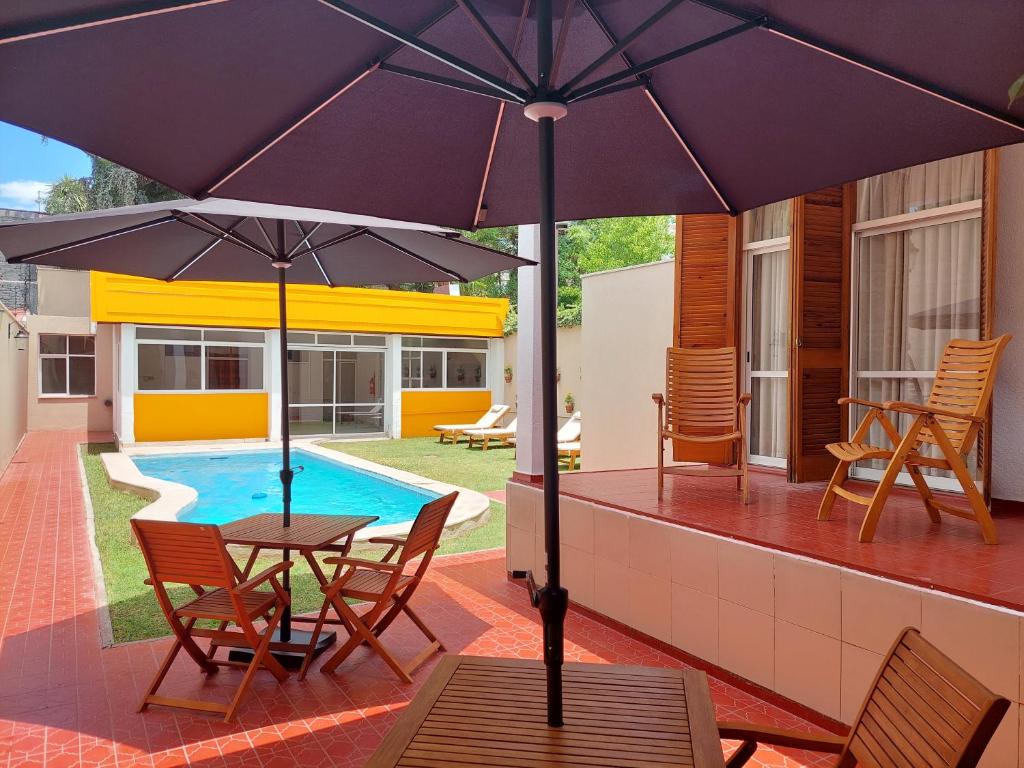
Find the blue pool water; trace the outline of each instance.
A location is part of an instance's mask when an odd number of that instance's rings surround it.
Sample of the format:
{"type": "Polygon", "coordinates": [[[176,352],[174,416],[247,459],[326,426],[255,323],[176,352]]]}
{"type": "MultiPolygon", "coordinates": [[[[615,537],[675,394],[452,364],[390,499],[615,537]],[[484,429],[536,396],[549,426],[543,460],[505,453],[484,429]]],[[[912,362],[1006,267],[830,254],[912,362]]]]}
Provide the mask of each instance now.
{"type": "MultiPolygon", "coordinates": [[[[180,517],[183,521],[220,524],[265,512],[281,513],[282,496],[279,476],[281,455],[277,450],[240,451],[138,456],[132,458],[143,474],[193,487],[198,491],[198,502],[180,517]]],[[[348,467],[301,450],[293,450],[292,467],[305,467],[293,480],[292,513],[377,515],[381,518],[376,525],[387,525],[412,520],[423,504],[439,496],[433,493],[369,472],[348,467]]]]}

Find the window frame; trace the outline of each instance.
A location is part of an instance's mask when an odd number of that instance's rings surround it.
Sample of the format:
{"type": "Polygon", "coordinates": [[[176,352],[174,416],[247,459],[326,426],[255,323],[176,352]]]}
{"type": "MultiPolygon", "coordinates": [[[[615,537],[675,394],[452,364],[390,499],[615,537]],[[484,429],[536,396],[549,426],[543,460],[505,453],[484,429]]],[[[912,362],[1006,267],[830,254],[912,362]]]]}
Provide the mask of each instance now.
{"type": "Polygon", "coordinates": [[[485,337],[446,336],[442,337],[418,335],[403,335],[400,344],[401,359],[400,364],[400,391],[419,392],[481,392],[490,391],[488,370],[490,362],[490,339],[485,337]],[[481,369],[483,382],[481,386],[473,387],[451,387],[447,386],[448,360],[449,353],[466,353],[483,355],[483,363],[481,369]],[[439,380],[442,386],[434,387],[423,387],[423,352],[442,352],[439,380]],[[421,387],[405,387],[404,358],[407,352],[420,354],[420,379],[421,387]],[[404,343],[406,339],[429,339],[441,341],[462,340],[485,342],[487,346],[475,347],[422,346],[406,347],[404,343]]]}
{"type": "Polygon", "coordinates": [[[251,394],[268,392],[267,350],[266,331],[261,329],[233,328],[209,328],[186,326],[140,325],[136,328],[135,349],[135,392],[142,394],[251,394]],[[200,348],[200,389],[142,389],[139,380],[139,349],[140,345],[174,345],[186,347],[193,346],[200,348]],[[217,389],[207,388],[207,347],[235,347],[258,348],[262,350],[262,358],[260,367],[262,382],[261,388],[217,389]],[[150,328],[165,330],[200,331],[200,339],[167,338],[161,339],[139,339],[137,333],[138,329],[150,328]],[[263,342],[206,340],[206,331],[219,332],[231,332],[262,333],[263,342]]]}
{"type": "MultiPolygon", "coordinates": [[[[860,380],[883,379],[906,380],[934,380],[936,370],[922,371],[896,370],[859,370],[857,363],[859,344],[860,298],[859,291],[861,267],[857,249],[858,239],[977,219],[981,233],[979,248],[980,267],[983,274],[985,269],[986,249],[984,227],[985,196],[987,192],[983,184],[980,197],[974,200],[933,207],[922,210],[853,223],[850,238],[850,316],[849,339],[849,393],[858,393],[860,380]]],[[[961,485],[955,477],[929,474],[926,481],[933,489],[963,493],[961,485]]],[[[853,465],[850,474],[852,478],[879,481],[885,473],[883,469],[853,465]]],[[[897,485],[912,485],[910,475],[904,469],[898,476],[897,485]]],[[[984,492],[983,469],[979,464],[976,484],[984,492]]],[[[848,429],[851,436],[859,424],[859,419],[850,418],[848,429]]],[[[984,300],[985,285],[980,283],[980,303],[984,300]]],[[[983,337],[986,331],[979,316],[979,333],[983,337]]],[[[851,417],[856,413],[851,405],[851,417]]]]}
{"type": "Polygon", "coordinates": [[[38,385],[38,398],[43,399],[72,399],[95,398],[96,394],[97,369],[96,364],[96,334],[39,332],[38,337],[38,361],[37,365],[38,385]],[[90,394],[70,394],[70,381],[71,369],[70,360],[72,358],[91,358],[93,362],[92,391],[90,394]],[[43,393],[43,363],[45,359],[65,359],[64,393],[43,393]],[[41,350],[42,336],[59,336],[65,338],[65,353],[43,353],[41,350]],[[93,352],[89,354],[71,353],[69,340],[73,337],[78,338],[91,338],[93,342],[93,352]]]}

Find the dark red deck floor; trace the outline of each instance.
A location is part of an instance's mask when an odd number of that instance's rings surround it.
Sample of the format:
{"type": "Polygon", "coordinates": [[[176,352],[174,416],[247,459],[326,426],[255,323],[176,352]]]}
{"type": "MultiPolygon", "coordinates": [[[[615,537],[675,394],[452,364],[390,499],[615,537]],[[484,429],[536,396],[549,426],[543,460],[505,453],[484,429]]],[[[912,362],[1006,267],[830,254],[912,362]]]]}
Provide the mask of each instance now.
{"type": "MultiPolygon", "coordinates": [[[[941,524],[932,524],[917,493],[910,489],[897,489],[889,499],[872,543],[860,544],[857,537],[865,508],[838,499],[829,522],[815,520],[826,483],[789,484],[781,473],[762,471],[751,472],[751,504],[742,505],[733,480],[667,476],[664,501],[657,501],[656,470],[647,469],[562,474],[561,489],[563,494],[623,510],[742,540],[922,586],[1024,610],[1024,515],[1003,514],[995,516],[1001,544],[985,546],[975,523],[945,515],[941,524]]],[[[859,493],[870,495],[873,485],[857,483],[859,493]]]]}
{"type": "MultiPolygon", "coordinates": [[[[136,642],[104,649],[100,647],[101,600],[91,555],[75,447],[86,435],[66,433],[30,433],[14,461],[0,480],[0,766],[195,766],[206,768],[233,766],[362,766],[439,658],[418,671],[413,685],[401,685],[382,661],[362,648],[331,677],[314,669],[303,683],[292,677],[279,686],[269,674],[259,674],[234,723],[225,724],[217,717],[155,707],[140,715],[134,709],[166,649],[168,640],[136,642]]],[[[506,579],[503,549],[437,559],[413,603],[452,652],[539,659],[541,630],[523,589],[506,579]]],[[[680,667],[678,660],[589,617],[570,610],[566,633],[566,655],[570,660],[680,667]]],[[[812,725],[723,681],[710,680],[718,716],[810,730],[812,725]]],[[[207,680],[186,657],[178,657],[166,684],[166,694],[225,700],[237,685],[240,672],[228,669],[207,680]]],[[[752,765],[797,768],[830,765],[826,756],[762,750],[752,765]]],[[[384,637],[401,660],[410,658],[423,644],[409,621],[401,617],[384,637]]]]}

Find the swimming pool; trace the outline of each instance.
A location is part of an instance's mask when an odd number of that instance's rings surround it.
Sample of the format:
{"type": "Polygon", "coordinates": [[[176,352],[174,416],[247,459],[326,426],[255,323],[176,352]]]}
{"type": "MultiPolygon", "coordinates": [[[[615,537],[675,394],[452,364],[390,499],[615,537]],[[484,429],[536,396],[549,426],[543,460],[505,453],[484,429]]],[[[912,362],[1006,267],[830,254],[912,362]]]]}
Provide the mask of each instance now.
{"type": "MultiPolygon", "coordinates": [[[[196,504],[178,516],[181,521],[220,524],[265,512],[281,513],[280,453],[273,450],[136,455],[132,460],[144,475],[192,487],[199,493],[196,504]]],[[[292,488],[292,513],[339,514],[369,514],[379,516],[378,526],[407,522],[414,518],[422,505],[440,495],[374,473],[347,466],[302,450],[292,450],[292,467],[303,466],[303,471],[296,473],[292,488]]]]}

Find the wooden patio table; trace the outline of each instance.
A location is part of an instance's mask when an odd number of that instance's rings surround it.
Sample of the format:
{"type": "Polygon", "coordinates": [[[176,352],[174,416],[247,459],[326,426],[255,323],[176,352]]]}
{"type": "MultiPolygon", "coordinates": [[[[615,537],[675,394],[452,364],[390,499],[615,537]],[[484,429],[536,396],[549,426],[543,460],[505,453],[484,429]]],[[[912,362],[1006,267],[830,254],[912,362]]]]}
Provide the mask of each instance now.
{"type": "Polygon", "coordinates": [[[444,657],[369,761],[366,768],[461,765],[482,767],[554,768],[558,766],[618,768],[670,767],[723,768],[724,760],[706,675],[701,671],[598,664],[571,663],[564,666],[564,727],[552,728],[546,723],[545,670],[541,661],[452,655],[444,657]]]}
{"type": "MultiPolygon", "coordinates": [[[[313,574],[322,587],[330,582],[316,557],[319,552],[348,555],[356,532],[378,520],[379,516],[292,514],[289,528],[283,527],[283,516],[278,513],[264,513],[245,518],[220,526],[222,538],[228,544],[253,547],[242,571],[243,580],[248,578],[261,552],[265,550],[292,551],[300,553],[308,563],[313,574]]],[[[331,645],[336,638],[333,632],[322,633],[314,649],[312,633],[294,630],[288,641],[275,641],[269,646],[277,659],[290,668],[297,668],[308,654],[316,655],[331,645]]],[[[293,623],[315,623],[316,619],[299,616],[291,619],[293,623]]],[[[329,620],[324,623],[348,625],[340,614],[337,620],[329,620]]],[[[246,652],[232,651],[232,658],[246,652]]],[[[335,568],[334,579],[339,574],[335,568]]]]}

